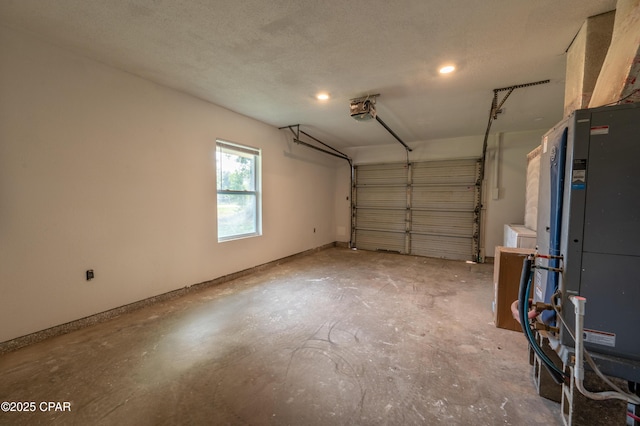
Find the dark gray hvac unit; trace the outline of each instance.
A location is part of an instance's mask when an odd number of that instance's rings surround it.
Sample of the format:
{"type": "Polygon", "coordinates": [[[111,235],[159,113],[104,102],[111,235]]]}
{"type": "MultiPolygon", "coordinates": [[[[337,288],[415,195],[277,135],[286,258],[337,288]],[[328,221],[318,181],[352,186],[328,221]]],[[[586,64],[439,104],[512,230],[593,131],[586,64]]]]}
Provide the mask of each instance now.
{"type": "Polygon", "coordinates": [[[640,383],[640,103],[615,106],[578,110],[543,136],[540,176],[537,241],[539,255],[550,254],[550,258],[536,257],[534,270],[533,289],[534,302],[554,303],[559,309],[544,311],[537,319],[560,330],[549,333],[551,344],[565,364],[569,365],[574,351],[575,320],[573,296],[586,298],[583,333],[584,345],[604,374],[640,383]],[[568,325],[562,326],[560,314],[568,325]]]}

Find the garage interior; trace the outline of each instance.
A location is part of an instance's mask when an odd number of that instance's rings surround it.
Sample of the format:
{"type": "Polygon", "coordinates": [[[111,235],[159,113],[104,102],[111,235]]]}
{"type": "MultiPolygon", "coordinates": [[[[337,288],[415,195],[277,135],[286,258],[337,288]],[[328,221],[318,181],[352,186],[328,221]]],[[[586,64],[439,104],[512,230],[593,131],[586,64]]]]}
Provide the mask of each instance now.
{"type": "Polygon", "coordinates": [[[577,109],[639,102],[640,4],[637,0],[592,0],[441,3],[411,0],[400,5],[379,1],[330,5],[313,2],[169,2],[146,0],[123,2],[4,0],[0,5],[0,370],[0,401],[70,403],[70,409],[2,410],[0,424],[440,424],[639,424],[634,404],[576,402],[567,410],[540,388],[539,367],[515,318],[505,327],[497,316],[516,299],[498,301],[504,286],[517,287],[521,276],[498,279],[513,229],[520,230],[512,249],[519,261],[535,247],[538,199],[537,162],[546,133],[577,109]],[[254,210],[232,210],[243,196],[254,210]],[[234,228],[251,211],[250,230],[234,228]]]}

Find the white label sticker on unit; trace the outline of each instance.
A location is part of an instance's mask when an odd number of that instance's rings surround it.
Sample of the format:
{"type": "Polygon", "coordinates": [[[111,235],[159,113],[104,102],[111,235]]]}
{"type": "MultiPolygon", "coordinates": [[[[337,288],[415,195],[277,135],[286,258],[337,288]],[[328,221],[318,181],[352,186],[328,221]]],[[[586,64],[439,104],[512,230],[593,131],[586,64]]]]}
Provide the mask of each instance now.
{"type": "Polygon", "coordinates": [[[540,286],[536,285],[535,288],[535,290],[536,300],[541,301],[545,300],[544,299],[542,290],[540,286]]]}
{"type": "Polygon", "coordinates": [[[586,181],[586,170],[573,170],[572,181],[572,183],[580,182],[583,183],[586,181]]]}
{"type": "Polygon", "coordinates": [[[544,301],[544,297],[541,285],[542,281],[542,273],[541,269],[536,269],[535,280],[534,282],[536,283],[535,288],[535,295],[536,301],[544,301]]]}
{"type": "Polygon", "coordinates": [[[608,124],[603,126],[595,126],[590,128],[590,134],[593,135],[604,135],[609,133],[609,128],[608,124]]]}
{"type": "Polygon", "coordinates": [[[595,344],[612,347],[615,347],[616,334],[611,333],[599,331],[587,329],[584,329],[584,341],[590,343],[595,344]]]}

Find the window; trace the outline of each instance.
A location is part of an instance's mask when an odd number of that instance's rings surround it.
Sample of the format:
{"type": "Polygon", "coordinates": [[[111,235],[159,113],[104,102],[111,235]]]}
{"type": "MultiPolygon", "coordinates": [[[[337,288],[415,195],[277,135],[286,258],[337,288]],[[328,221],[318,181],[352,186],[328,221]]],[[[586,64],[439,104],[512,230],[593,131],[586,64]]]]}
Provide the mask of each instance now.
{"type": "Polygon", "coordinates": [[[260,167],[261,153],[259,149],[243,146],[225,141],[217,140],[216,145],[217,199],[218,229],[218,242],[252,236],[261,235],[260,167]]]}

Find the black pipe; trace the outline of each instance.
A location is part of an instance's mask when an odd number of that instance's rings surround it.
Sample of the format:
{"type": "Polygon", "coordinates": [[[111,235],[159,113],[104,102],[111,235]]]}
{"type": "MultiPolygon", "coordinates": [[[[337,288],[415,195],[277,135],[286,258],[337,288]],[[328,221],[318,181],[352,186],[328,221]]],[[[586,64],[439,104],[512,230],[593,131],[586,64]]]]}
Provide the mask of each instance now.
{"type": "Polygon", "coordinates": [[[300,139],[294,138],[294,142],[325,153],[342,159],[347,160],[351,165],[351,159],[343,154],[339,154],[331,152],[321,148],[299,140],[300,139]]]}
{"type": "Polygon", "coordinates": [[[533,350],[534,350],[553,379],[558,384],[564,383],[564,378],[570,376],[558,368],[547,356],[536,342],[529,324],[528,315],[528,298],[530,290],[531,280],[532,275],[531,271],[532,261],[529,255],[523,262],[523,266],[520,281],[518,303],[518,313],[523,332],[533,350]]]}
{"type": "Polygon", "coordinates": [[[380,117],[376,115],[376,120],[393,136],[404,146],[407,151],[411,152],[413,150],[407,145],[406,145],[394,131],[388,127],[380,117]]]}
{"type": "Polygon", "coordinates": [[[300,133],[307,136],[308,137],[326,147],[345,157],[349,157],[347,155],[325,143],[316,138],[301,130],[300,129],[300,133]]]}
{"type": "Polygon", "coordinates": [[[300,129],[300,125],[298,124],[296,125],[284,126],[279,128],[279,130],[288,128],[292,132],[294,136],[294,142],[301,144],[325,153],[347,160],[352,167],[352,160],[349,156],[325,143],[305,132],[300,129]],[[308,137],[326,147],[334,151],[339,155],[333,153],[307,143],[300,140],[299,137],[300,133],[308,137]],[[293,127],[297,127],[297,132],[293,131],[293,127]]]}
{"type": "Polygon", "coordinates": [[[297,125],[293,125],[281,127],[278,129],[281,130],[287,128],[292,132],[294,139],[294,141],[299,139],[300,127],[299,129],[300,125],[298,123],[297,125]],[[296,133],[293,129],[293,127],[297,127],[297,131],[296,133]]]}

